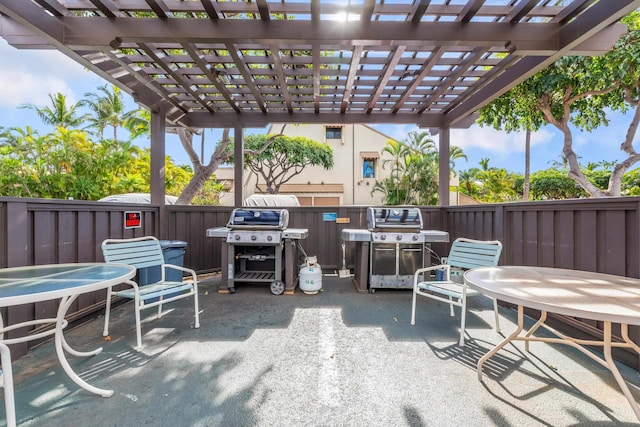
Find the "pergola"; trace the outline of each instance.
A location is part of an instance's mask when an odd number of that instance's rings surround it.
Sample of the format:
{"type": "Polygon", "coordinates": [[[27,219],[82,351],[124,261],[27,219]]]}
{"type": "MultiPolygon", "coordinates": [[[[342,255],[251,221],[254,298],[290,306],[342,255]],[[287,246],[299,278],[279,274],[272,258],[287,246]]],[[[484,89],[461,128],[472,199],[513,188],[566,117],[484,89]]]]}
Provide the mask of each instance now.
{"type": "MultiPolygon", "coordinates": [[[[193,128],[234,128],[236,142],[241,142],[243,128],[264,126],[270,123],[368,123],[413,124],[440,132],[440,183],[449,183],[449,128],[471,126],[476,110],[564,55],[601,53],[609,49],[626,28],[616,21],[640,6],[640,0],[356,0],[334,1],[308,0],[255,0],[243,1],[189,0],[0,0],[0,35],[17,48],[57,49],[133,96],[134,100],[152,112],[151,202],[162,204],[164,192],[165,125],[193,128]]],[[[242,203],[242,143],[236,143],[236,206],[242,203]]],[[[448,185],[440,185],[440,204],[449,203],[448,185]]]]}

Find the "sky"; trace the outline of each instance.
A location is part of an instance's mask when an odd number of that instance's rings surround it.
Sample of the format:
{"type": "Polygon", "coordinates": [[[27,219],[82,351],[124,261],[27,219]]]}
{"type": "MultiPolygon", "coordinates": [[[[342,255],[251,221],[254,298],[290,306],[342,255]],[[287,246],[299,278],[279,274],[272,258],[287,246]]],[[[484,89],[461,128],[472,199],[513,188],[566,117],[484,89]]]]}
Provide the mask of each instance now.
{"type": "MultiPolygon", "coordinates": [[[[0,38],[0,128],[32,126],[42,134],[50,132],[50,128],[44,126],[33,110],[17,108],[22,104],[29,103],[41,107],[50,105],[49,94],[62,92],[72,104],[83,98],[86,93],[97,92],[99,87],[108,83],[104,80],[56,50],[18,50],[7,44],[4,39],[0,38]]],[[[462,148],[468,159],[456,161],[455,170],[461,170],[478,167],[481,159],[489,158],[489,166],[504,168],[513,172],[524,173],[524,133],[507,133],[475,125],[468,129],[451,129],[451,144],[462,148]]],[[[631,114],[610,113],[610,126],[600,128],[590,133],[574,130],[574,150],[580,158],[581,163],[604,161],[619,161],[625,158],[624,154],[619,148],[631,118],[631,114]]],[[[553,126],[547,126],[532,135],[531,160],[531,171],[546,169],[560,161],[563,141],[561,133],[553,126]]],[[[176,164],[189,164],[189,159],[175,135],[166,135],[166,152],[176,164]]],[[[402,141],[410,131],[425,131],[410,125],[381,125],[371,126],[392,138],[402,141]]],[[[205,134],[212,147],[219,138],[219,133],[210,132],[205,134]]],[[[127,108],[132,109],[138,107],[128,94],[124,94],[127,108]]],[[[134,142],[142,147],[149,147],[149,140],[142,138],[134,142]]],[[[245,133],[266,133],[267,128],[246,130],[245,133]]],[[[437,142],[437,135],[432,138],[437,142]]],[[[640,137],[636,137],[636,144],[640,137]]]]}

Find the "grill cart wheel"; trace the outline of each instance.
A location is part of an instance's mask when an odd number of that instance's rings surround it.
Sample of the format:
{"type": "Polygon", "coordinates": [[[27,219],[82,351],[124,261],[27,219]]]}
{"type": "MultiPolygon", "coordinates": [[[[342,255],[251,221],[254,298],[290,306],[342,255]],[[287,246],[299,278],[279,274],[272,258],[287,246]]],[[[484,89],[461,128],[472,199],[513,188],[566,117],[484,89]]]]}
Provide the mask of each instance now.
{"type": "Polygon", "coordinates": [[[280,295],[284,292],[285,286],[284,282],[276,280],[271,283],[270,287],[272,294],[276,295],[280,295]]]}

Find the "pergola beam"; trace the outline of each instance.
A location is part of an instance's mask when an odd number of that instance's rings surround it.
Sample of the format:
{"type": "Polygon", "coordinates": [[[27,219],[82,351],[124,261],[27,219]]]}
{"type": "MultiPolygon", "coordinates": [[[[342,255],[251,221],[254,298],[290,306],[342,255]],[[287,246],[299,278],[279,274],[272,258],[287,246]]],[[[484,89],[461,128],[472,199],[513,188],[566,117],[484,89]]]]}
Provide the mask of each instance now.
{"type": "MultiPolygon", "coordinates": [[[[362,25],[358,22],[337,23],[326,22],[321,26],[310,25],[304,21],[273,21],[265,22],[257,20],[219,20],[213,26],[210,20],[197,20],[182,18],[163,20],[151,18],[59,17],[59,21],[65,26],[64,43],[73,47],[78,46],[107,47],[116,38],[125,43],[170,43],[180,39],[195,43],[219,43],[232,42],[238,44],[249,43],[313,44],[372,45],[395,45],[494,46],[509,41],[527,48],[552,50],[557,47],[558,33],[562,28],[561,24],[547,23],[520,23],[516,25],[509,23],[477,22],[425,22],[409,25],[405,22],[375,21],[362,25]]],[[[31,25],[40,26],[36,19],[31,25]]]]}
{"type": "MultiPolygon", "coordinates": [[[[239,114],[222,112],[214,114],[203,112],[193,112],[184,118],[183,123],[189,127],[196,128],[234,127],[237,123],[246,128],[263,127],[275,123],[294,123],[317,124],[323,123],[346,124],[412,124],[427,128],[437,128],[445,124],[444,115],[437,113],[409,114],[368,113],[352,113],[344,114],[337,112],[324,112],[319,113],[303,112],[286,113],[272,112],[265,114],[258,112],[246,112],[239,114]]],[[[458,123],[457,127],[468,127],[458,123]]]]}

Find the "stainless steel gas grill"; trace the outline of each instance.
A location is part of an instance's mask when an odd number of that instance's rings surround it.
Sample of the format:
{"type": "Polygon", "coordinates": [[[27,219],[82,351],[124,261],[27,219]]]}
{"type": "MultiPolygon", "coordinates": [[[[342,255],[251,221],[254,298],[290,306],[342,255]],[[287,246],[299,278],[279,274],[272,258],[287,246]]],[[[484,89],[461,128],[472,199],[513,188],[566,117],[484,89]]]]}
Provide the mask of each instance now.
{"type": "Polygon", "coordinates": [[[342,230],[341,236],[344,241],[353,241],[357,242],[356,253],[356,272],[354,279],[359,290],[366,290],[368,285],[369,292],[373,292],[379,288],[410,289],[413,285],[413,276],[416,270],[425,266],[425,246],[433,242],[449,242],[448,232],[433,230],[422,230],[423,225],[422,216],[418,207],[370,207],[367,211],[367,230],[349,229],[342,230]],[[368,280],[362,273],[362,264],[368,265],[368,280]],[[364,256],[368,256],[368,260],[362,260],[364,256]]]}
{"type": "Polygon", "coordinates": [[[220,237],[224,238],[222,278],[221,292],[235,292],[235,282],[270,283],[271,292],[277,295],[287,291],[292,293],[295,288],[294,261],[296,257],[292,254],[285,259],[285,248],[288,242],[290,251],[296,251],[296,240],[305,239],[308,235],[308,229],[288,229],[289,212],[285,209],[261,209],[239,208],[233,210],[231,217],[226,227],[213,228],[206,231],[207,237],[220,237]],[[287,272],[287,280],[283,282],[283,272],[287,272]]]}

